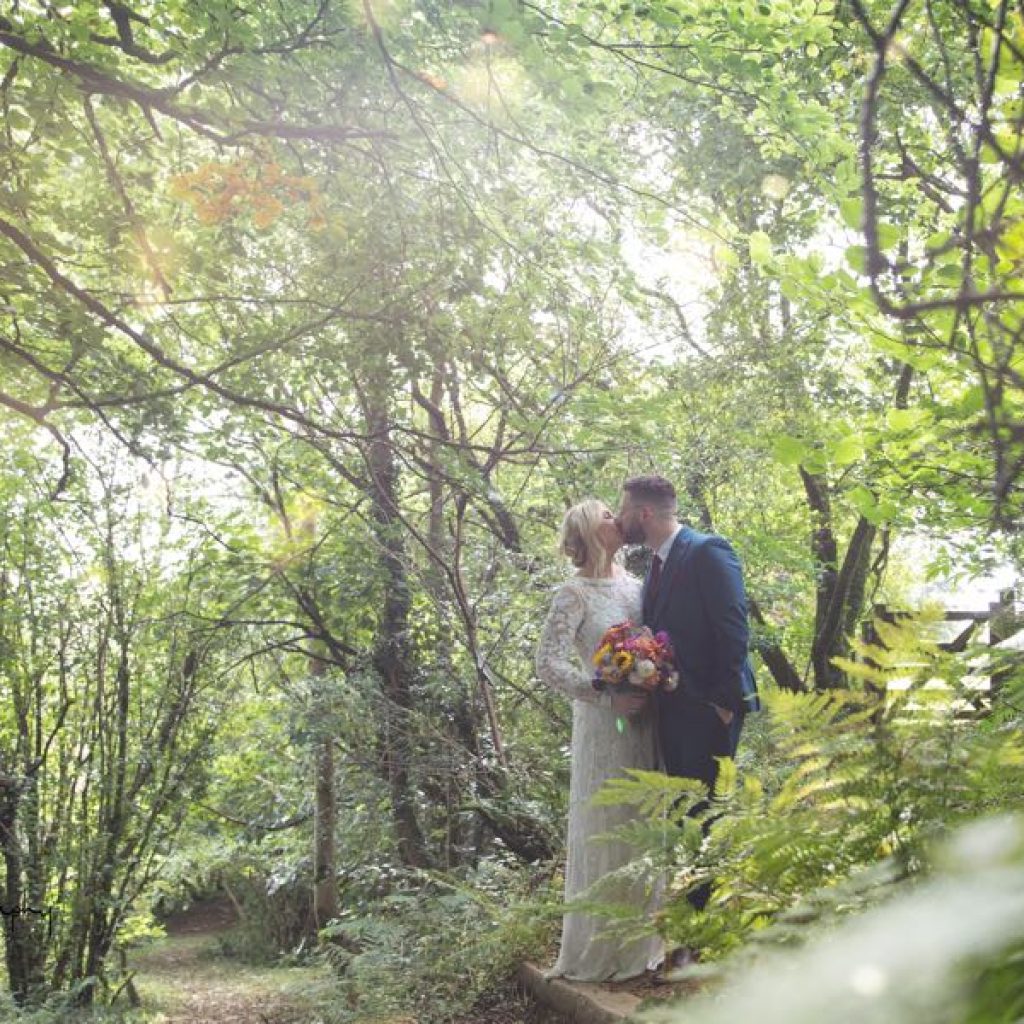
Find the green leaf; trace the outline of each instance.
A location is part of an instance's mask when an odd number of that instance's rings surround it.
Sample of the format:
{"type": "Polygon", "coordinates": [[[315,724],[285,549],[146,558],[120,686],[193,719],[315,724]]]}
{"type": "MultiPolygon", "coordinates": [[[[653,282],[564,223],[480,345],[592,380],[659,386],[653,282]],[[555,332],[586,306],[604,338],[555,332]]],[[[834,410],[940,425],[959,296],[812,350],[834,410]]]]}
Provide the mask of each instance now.
{"type": "Polygon", "coordinates": [[[853,197],[839,202],[840,210],[843,222],[849,227],[859,231],[862,227],[863,207],[863,200],[859,197],[853,197]]]}
{"type": "Polygon", "coordinates": [[[749,237],[749,249],[751,261],[756,264],[762,266],[766,264],[770,261],[772,254],[772,245],[770,237],[763,231],[758,230],[751,233],[749,237]]]}
{"type": "Polygon", "coordinates": [[[848,247],[845,252],[845,257],[850,267],[858,273],[863,275],[867,273],[867,250],[865,246],[861,245],[854,245],[848,247]]]}
{"type": "Polygon", "coordinates": [[[780,282],[780,290],[783,296],[791,301],[796,301],[801,297],[803,290],[798,282],[790,277],[783,277],[780,282]]]}
{"type": "Polygon", "coordinates": [[[887,412],[886,419],[887,423],[892,430],[898,432],[905,432],[915,428],[928,418],[928,413],[920,409],[891,409],[887,412]]]}
{"type": "Polygon", "coordinates": [[[975,385],[967,390],[962,397],[958,405],[959,412],[964,415],[970,415],[979,411],[985,407],[985,396],[983,388],[979,385],[975,385]]]}
{"type": "Polygon", "coordinates": [[[32,127],[32,118],[22,110],[16,107],[11,107],[7,113],[7,123],[12,129],[21,130],[26,130],[32,127]]]}
{"type": "Polygon", "coordinates": [[[823,449],[818,448],[808,450],[805,457],[802,461],[803,468],[810,474],[820,474],[825,473],[828,468],[827,460],[823,449]]]}
{"type": "Polygon", "coordinates": [[[878,504],[876,510],[877,520],[872,520],[882,522],[894,520],[897,517],[899,510],[897,505],[889,499],[883,499],[878,504]]]}
{"type": "Polygon", "coordinates": [[[796,438],[785,435],[776,438],[773,444],[773,455],[776,461],[784,465],[798,465],[807,456],[807,450],[803,442],[796,438]]]}
{"type": "Polygon", "coordinates": [[[896,247],[905,236],[905,230],[895,225],[884,222],[879,222],[876,224],[879,246],[882,250],[886,250],[896,247]]]}
{"type": "Polygon", "coordinates": [[[834,463],[839,466],[850,465],[864,456],[864,445],[860,435],[850,434],[840,440],[832,450],[832,458],[834,463]]]}
{"type": "Polygon", "coordinates": [[[846,492],[848,498],[861,515],[870,522],[875,523],[881,521],[876,500],[871,491],[862,484],[858,485],[846,492]]]}

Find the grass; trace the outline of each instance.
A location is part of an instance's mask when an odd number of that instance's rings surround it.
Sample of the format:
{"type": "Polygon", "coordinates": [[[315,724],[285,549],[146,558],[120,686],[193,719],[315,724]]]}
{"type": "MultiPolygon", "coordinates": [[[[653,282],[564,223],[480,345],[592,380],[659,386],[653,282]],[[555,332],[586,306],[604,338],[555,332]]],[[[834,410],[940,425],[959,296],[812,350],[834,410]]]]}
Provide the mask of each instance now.
{"type": "Polygon", "coordinates": [[[129,1019],[140,1024],[299,1024],[315,1024],[318,1009],[329,995],[334,980],[328,967],[259,967],[246,964],[224,954],[222,940],[226,935],[171,935],[135,952],[128,962],[137,972],[134,983],[143,1005],[129,1019]]]}
{"type": "MultiPolygon", "coordinates": [[[[337,981],[328,966],[255,966],[232,955],[234,925],[228,925],[213,906],[196,906],[168,926],[168,934],[129,951],[128,968],[134,972],[134,986],[142,1005],[131,1009],[124,994],[114,1006],[64,1012],[59,1016],[43,1011],[13,1017],[30,1024],[142,1024],[323,1024],[325,1008],[337,1001],[337,981]]],[[[0,1020],[15,1011],[0,997],[0,1020]]]]}
{"type": "MultiPolygon", "coordinates": [[[[27,1024],[333,1024],[341,1018],[363,1024],[417,1024],[412,1017],[370,1014],[348,1001],[337,976],[328,965],[280,966],[248,964],[234,953],[238,946],[237,925],[227,920],[222,906],[197,904],[167,922],[168,935],[129,950],[128,964],[141,1005],[130,1009],[123,994],[114,1006],[69,1012],[59,1017],[43,1011],[12,1018],[16,1022],[27,1024]]],[[[526,996],[509,980],[484,993],[470,1010],[457,1018],[454,1024],[561,1024],[560,1018],[526,996]]],[[[4,1000],[0,996],[0,1021],[6,1020],[4,1000]]]]}

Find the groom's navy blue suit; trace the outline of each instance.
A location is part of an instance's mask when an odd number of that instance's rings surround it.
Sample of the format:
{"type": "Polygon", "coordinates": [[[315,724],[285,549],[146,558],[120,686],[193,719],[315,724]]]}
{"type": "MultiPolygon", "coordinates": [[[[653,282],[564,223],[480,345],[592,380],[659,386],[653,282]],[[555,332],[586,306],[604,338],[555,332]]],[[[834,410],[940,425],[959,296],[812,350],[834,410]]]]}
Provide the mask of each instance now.
{"type": "Polygon", "coordinates": [[[716,757],[734,756],[745,712],[761,708],[748,652],[749,634],[747,603],[739,560],[728,542],[719,536],[701,533],[683,525],[677,533],[662,569],[656,591],[652,596],[650,570],[643,587],[643,620],[653,631],[666,630],[671,638],[680,679],[676,691],[655,693],[659,740],[667,774],[700,779],[712,788],[719,772],[716,757]],[[725,725],[711,704],[735,712],[729,727],[725,725]]]}

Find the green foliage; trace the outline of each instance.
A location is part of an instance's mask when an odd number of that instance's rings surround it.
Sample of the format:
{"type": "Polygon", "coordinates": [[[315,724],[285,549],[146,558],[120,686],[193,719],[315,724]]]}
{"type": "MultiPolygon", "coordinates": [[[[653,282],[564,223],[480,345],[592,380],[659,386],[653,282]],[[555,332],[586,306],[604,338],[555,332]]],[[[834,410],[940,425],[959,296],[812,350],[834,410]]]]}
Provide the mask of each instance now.
{"type": "Polygon", "coordinates": [[[186,912],[199,899],[228,895],[238,915],[238,924],[219,940],[221,952],[251,964],[275,964],[309,954],[312,872],[307,835],[272,834],[254,837],[236,836],[231,839],[210,831],[208,822],[205,830],[186,831],[185,842],[165,859],[150,895],[154,916],[160,921],[172,913],[186,912]]]}
{"type": "MultiPolygon", "coordinates": [[[[80,480],[70,487],[77,500],[63,508],[21,489],[0,503],[0,785],[3,793],[3,854],[5,902],[52,908],[52,920],[27,922],[5,932],[12,986],[24,1003],[44,1001],[49,989],[70,990],[87,1003],[95,991],[112,992],[118,980],[114,969],[104,971],[105,959],[119,941],[128,941],[146,927],[145,890],[155,862],[171,843],[189,804],[206,785],[202,754],[230,697],[207,689],[221,650],[192,626],[192,617],[203,617],[203,600],[192,587],[194,562],[178,575],[168,571],[166,520],[146,516],[145,504],[97,447],[96,502],[80,480]]],[[[198,561],[202,545],[196,544],[189,553],[198,561]]]]}
{"type": "Polygon", "coordinates": [[[722,963],[721,980],[710,994],[644,1012],[637,1018],[651,1024],[685,1020],[689,1024],[723,1024],[754,1012],[766,1024],[812,1024],[817,1021],[920,1024],[1010,1024],[1018,1019],[1024,1003],[1024,977],[1019,966],[1024,944],[1024,823],[1019,815],[990,818],[963,825],[940,842],[928,843],[919,881],[889,889],[885,901],[861,914],[830,922],[828,929],[803,929],[806,942],[790,950],[779,944],[746,949],[722,963]]]}
{"type": "Polygon", "coordinates": [[[405,1014],[427,1024],[444,1021],[469,1009],[481,994],[506,985],[519,963],[551,939],[551,920],[538,914],[534,890],[537,883],[528,870],[498,858],[485,858],[472,871],[454,875],[406,873],[393,879],[393,890],[365,911],[350,910],[323,930],[324,954],[339,973],[339,1000],[350,1009],[335,1009],[329,1019],[344,1022],[405,1014]]]}
{"type": "MultiPolygon", "coordinates": [[[[878,203],[873,215],[857,151],[865,83],[879,52],[853,11],[883,27],[892,5],[775,0],[444,4],[432,0],[86,3],[5,10],[0,45],[0,400],[10,456],[0,473],[0,520],[10,525],[11,557],[32,563],[0,600],[0,696],[0,751],[24,774],[40,750],[23,697],[36,679],[36,736],[53,737],[36,838],[60,837],[47,877],[105,863],[88,829],[104,800],[64,766],[89,744],[90,675],[79,665],[65,677],[46,662],[67,630],[72,654],[99,663],[119,653],[99,625],[137,584],[139,634],[126,646],[132,674],[130,765],[144,763],[146,717],[167,705],[189,644],[208,657],[200,709],[169,763],[168,788],[136,800],[132,815],[174,806],[154,848],[165,902],[226,881],[247,911],[246,953],[262,957],[308,949],[314,764],[324,742],[332,743],[342,904],[366,924],[351,977],[377,980],[395,941],[445,959],[397,900],[404,855],[469,873],[505,851],[545,857],[557,846],[566,810],[569,709],[532,678],[532,647],[557,568],[550,544],[565,504],[592,493],[612,502],[624,474],[656,469],[677,480],[686,518],[734,539],[759,608],[755,644],[796,678],[846,685],[822,669],[848,647],[868,604],[924,569],[898,560],[901,533],[954,539],[947,569],[981,570],[1022,554],[1020,539],[988,528],[1017,509],[1022,411],[1019,302],[887,318],[877,300],[930,302],[1016,284],[1021,266],[1020,16],[1006,4],[908,4],[890,46],[871,141],[878,203]],[[139,523],[118,533],[107,561],[79,553],[100,504],[139,523]],[[115,443],[128,482],[106,495],[92,467],[102,437],[115,443]],[[127,511],[143,471],[162,507],[127,511]],[[865,233],[872,215],[882,276],[865,233]],[[148,530],[164,540],[149,564],[148,530]],[[62,680],[74,699],[62,722],[62,680]]],[[[962,720],[920,679],[891,704],[876,689],[907,668],[877,652],[878,671],[842,661],[853,691],[775,698],[767,723],[749,722],[740,782],[720,793],[711,839],[667,808],[696,795],[641,776],[616,795],[653,801],[634,838],[682,887],[715,873],[719,909],[698,921],[675,899],[664,926],[724,950],[785,913],[803,895],[886,855],[910,872],[929,832],[981,809],[1010,806],[1018,779],[1013,684],[983,724],[962,720]]],[[[429,887],[415,910],[437,924],[436,897],[459,924],[448,965],[485,975],[464,933],[502,914],[429,887]]],[[[898,634],[889,645],[925,673],[963,674],[898,634]]],[[[417,992],[429,990],[423,960],[401,960],[417,992]]],[[[145,915],[146,894],[115,912],[145,915]]]]}
{"type": "Polygon", "coordinates": [[[635,771],[606,785],[602,801],[633,804],[645,811],[645,821],[616,831],[641,851],[651,873],[666,871],[670,894],[657,923],[667,938],[720,955],[746,942],[774,922],[770,935],[776,941],[791,941],[810,921],[859,909],[878,898],[892,884],[921,872],[925,846],[943,831],[978,815],[1016,809],[1024,788],[1024,749],[1020,713],[1005,685],[991,713],[979,718],[977,681],[968,658],[944,653],[932,636],[934,619],[925,614],[896,624],[876,623],[881,643],[855,645],[859,659],[843,666],[860,684],[849,690],[799,694],[774,691],[767,693],[766,732],[755,771],[740,776],[727,760],[710,807],[690,818],[685,815],[704,795],[696,784],[635,771]],[[705,911],[696,913],[681,896],[696,884],[714,881],[713,895],[705,911]],[[880,873],[860,875],[879,863],[886,866],[880,873]],[[714,821],[706,838],[699,823],[714,821]]]}

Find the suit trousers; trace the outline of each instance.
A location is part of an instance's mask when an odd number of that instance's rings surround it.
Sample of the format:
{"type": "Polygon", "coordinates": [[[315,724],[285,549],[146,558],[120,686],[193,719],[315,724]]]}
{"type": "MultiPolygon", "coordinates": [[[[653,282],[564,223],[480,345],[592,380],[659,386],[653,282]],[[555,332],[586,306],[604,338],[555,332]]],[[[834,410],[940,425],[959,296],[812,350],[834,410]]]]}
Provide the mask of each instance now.
{"type": "MultiPolygon", "coordinates": [[[[660,737],[662,754],[668,776],[692,778],[703,782],[712,793],[718,776],[719,764],[716,758],[735,756],[744,718],[743,713],[735,713],[728,726],[722,721],[717,711],[708,703],[684,694],[680,694],[675,698],[673,729],[670,743],[663,731],[660,737]]],[[[686,894],[689,903],[697,910],[704,910],[711,893],[711,883],[705,883],[686,894]]],[[[703,800],[688,811],[691,816],[704,812],[709,806],[709,801],[703,800]]],[[[704,824],[705,835],[712,822],[710,818],[704,824]]]]}

